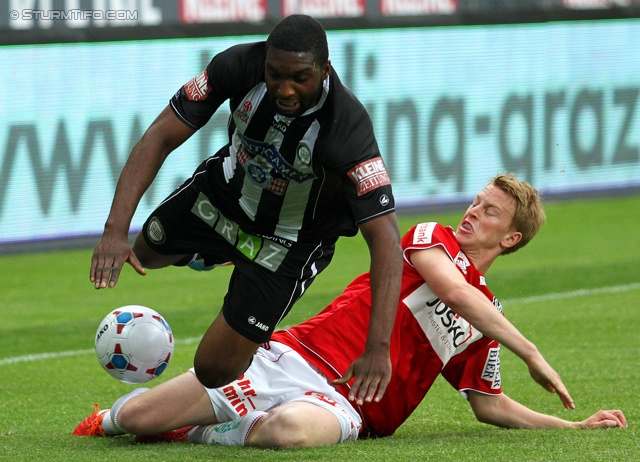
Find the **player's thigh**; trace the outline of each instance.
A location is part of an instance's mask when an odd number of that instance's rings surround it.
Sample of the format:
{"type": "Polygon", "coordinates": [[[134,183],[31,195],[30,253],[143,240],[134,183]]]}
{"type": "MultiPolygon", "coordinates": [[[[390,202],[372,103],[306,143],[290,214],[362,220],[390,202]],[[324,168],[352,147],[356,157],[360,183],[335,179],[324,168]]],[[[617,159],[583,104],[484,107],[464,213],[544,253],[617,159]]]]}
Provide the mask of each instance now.
{"type": "Polygon", "coordinates": [[[136,256],[141,263],[143,267],[151,269],[163,268],[174,264],[190,256],[189,254],[183,253],[184,254],[167,255],[161,254],[152,249],[147,243],[141,231],[137,236],[133,246],[133,250],[136,256]]]}
{"type": "Polygon", "coordinates": [[[286,316],[296,302],[302,295],[311,282],[277,272],[272,272],[252,262],[237,262],[229,283],[229,290],[225,298],[222,311],[229,326],[241,335],[252,342],[260,344],[268,341],[279,322],[286,316]]]}
{"type": "Polygon", "coordinates": [[[249,438],[249,444],[253,446],[266,447],[308,447],[334,444],[341,441],[341,426],[336,416],[330,411],[314,404],[306,402],[290,402],[272,409],[267,416],[259,421],[249,438]]]}
{"type": "Polygon", "coordinates": [[[194,370],[199,381],[208,388],[218,388],[234,380],[248,368],[253,356],[260,344],[247,339],[228,324],[223,314],[219,314],[205,333],[198,346],[194,360],[194,370]]]}
{"type": "Polygon", "coordinates": [[[205,389],[192,372],[187,372],[134,397],[124,404],[118,415],[118,424],[126,431],[133,434],[153,434],[190,425],[205,425],[217,423],[216,417],[209,397],[205,389]]]}

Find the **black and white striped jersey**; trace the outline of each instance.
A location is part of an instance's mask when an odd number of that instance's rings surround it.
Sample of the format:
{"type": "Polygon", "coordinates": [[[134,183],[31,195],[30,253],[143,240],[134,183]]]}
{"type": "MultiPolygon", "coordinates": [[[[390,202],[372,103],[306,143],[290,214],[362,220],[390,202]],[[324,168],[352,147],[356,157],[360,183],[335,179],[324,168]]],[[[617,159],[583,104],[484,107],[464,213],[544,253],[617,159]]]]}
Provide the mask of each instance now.
{"type": "Polygon", "coordinates": [[[245,232],[297,242],[313,242],[357,234],[358,224],[393,211],[395,206],[390,182],[375,137],[371,120],[363,105],[341,82],[333,69],[323,85],[322,96],[317,106],[294,118],[279,116],[269,101],[264,76],[266,53],[264,42],[234,46],[216,55],[204,70],[181,88],[173,97],[170,103],[178,117],[191,128],[198,129],[205,125],[217,109],[228,99],[230,105],[229,142],[209,159],[207,171],[210,183],[209,200],[228,218],[236,222],[245,232]]]}

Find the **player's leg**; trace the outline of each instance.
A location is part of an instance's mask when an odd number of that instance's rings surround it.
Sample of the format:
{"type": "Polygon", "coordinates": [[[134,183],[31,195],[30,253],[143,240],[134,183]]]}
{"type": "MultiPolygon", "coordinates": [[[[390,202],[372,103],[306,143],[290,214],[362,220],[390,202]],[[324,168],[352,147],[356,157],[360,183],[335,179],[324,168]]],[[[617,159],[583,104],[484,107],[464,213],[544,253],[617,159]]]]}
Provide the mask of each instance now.
{"type": "MultiPolygon", "coordinates": [[[[260,345],[268,341],[276,327],[311,284],[318,273],[327,266],[333,253],[333,246],[309,245],[300,245],[285,249],[275,249],[284,254],[279,260],[268,258],[269,266],[260,256],[252,261],[239,252],[234,261],[235,266],[229,282],[229,287],[222,310],[204,335],[198,347],[194,360],[195,373],[202,384],[208,388],[216,388],[226,385],[244,373],[251,363],[252,357],[260,345]]],[[[274,248],[275,244],[261,241],[261,248],[274,248]]],[[[271,250],[266,254],[273,255],[275,251],[271,250]]]]}
{"type": "Polygon", "coordinates": [[[153,211],[144,224],[133,245],[133,250],[137,257],[145,268],[154,269],[161,268],[172,265],[187,266],[196,261],[200,267],[204,265],[203,256],[199,253],[206,249],[214,251],[209,257],[215,260],[209,265],[214,266],[228,263],[231,259],[226,252],[223,257],[217,254],[222,247],[228,247],[230,243],[212,231],[211,222],[206,220],[210,216],[206,214],[196,214],[193,210],[200,210],[203,206],[208,212],[213,206],[208,202],[202,206],[202,187],[207,186],[206,175],[202,175],[206,168],[208,161],[204,161],[196,170],[192,176],[173,192],[153,211]]]}
{"type": "Polygon", "coordinates": [[[207,444],[251,446],[278,448],[318,446],[357,439],[362,420],[351,404],[328,382],[327,378],[289,347],[271,340],[268,345],[258,349],[248,370],[240,377],[224,387],[207,391],[220,424],[196,427],[188,433],[188,441],[207,444]]]}
{"type": "Polygon", "coordinates": [[[133,246],[133,250],[136,256],[139,260],[144,268],[153,269],[163,268],[191,258],[191,254],[166,255],[158,253],[149,246],[146,241],[142,230],[137,236],[133,246]]]}
{"type": "Polygon", "coordinates": [[[211,402],[206,392],[193,373],[188,372],[150,389],[146,388],[138,388],[118,399],[109,410],[97,410],[78,425],[72,434],[79,436],[94,436],[117,435],[127,433],[144,435],[160,433],[189,425],[207,425],[217,423],[211,402]]]}
{"type": "Polygon", "coordinates": [[[208,388],[216,388],[226,385],[244,373],[251,363],[252,357],[262,342],[256,343],[246,338],[240,334],[228,324],[223,314],[221,312],[213,322],[205,333],[197,349],[194,361],[195,374],[202,385],[208,388]]]}
{"type": "Polygon", "coordinates": [[[257,421],[247,439],[247,445],[265,448],[271,448],[276,447],[281,448],[308,447],[334,444],[342,441],[342,429],[339,421],[331,411],[307,402],[291,402],[270,410],[267,415],[257,421]]]}
{"type": "Polygon", "coordinates": [[[115,419],[116,424],[124,431],[131,434],[140,435],[155,434],[186,426],[215,424],[217,421],[208,394],[193,373],[187,372],[130,399],[119,409],[115,419]]]}
{"type": "Polygon", "coordinates": [[[341,423],[334,412],[308,402],[291,402],[272,408],[268,412],[258,411],[253,411],[237,419],[217,425],[203,426],[196,427],[188,433],[187,439],[192,442],[210,444],[245,446],[251,446],[265,448],[295,448],[320,446],[338,443],[350,438],[344,437],[341,423]]]}

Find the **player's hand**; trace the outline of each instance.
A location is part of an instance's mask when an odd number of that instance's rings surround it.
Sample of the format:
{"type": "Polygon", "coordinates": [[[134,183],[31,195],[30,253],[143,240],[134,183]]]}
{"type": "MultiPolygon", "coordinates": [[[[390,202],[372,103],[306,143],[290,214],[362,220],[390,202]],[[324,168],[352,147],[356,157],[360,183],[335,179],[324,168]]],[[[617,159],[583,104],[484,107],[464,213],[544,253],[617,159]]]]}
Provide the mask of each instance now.
{"type": "Polygon", "coordinates": [[[559,375],[546,361],[539,353],[535,358],[531,359],[527,363],[531,377],[539,384],[548,391],[552,393],[557,393],[566,409],[575,409],[574,403],[567,389],[563,383],[559,375]]]}
{"type": "Polygon", "coordinates": [[[601,410],[583,421],[579,423],[580,428],[589,429],[603,428],[620,427],[627,427],[626,418],[621,410],[601,410]]]}
{"type": "Polygon", "coordinates": [[[107,287],[111,288],[115,286],[118,280],[120,273],[125,262],[129,263],[139,274],[143,275],[147,274],[140,262],[131,248],[127,239],[119,239],[109,235],[105,234],[94,249],[92,257],[90,273],[90,281],[94,284],[96,289],[106,288],[107,287]]]}
{"type": "Polygon", "coordinates": [[[388,349],[383,349],[378,352],[372,352],[367,350],[357,359],[350,365],[342,377],[333,381],[333,385],[343,385],[347,383],[355,377],[348,396],[349,400],[361,405],[365,402],[379,402],[382,398],[391,379],[391,374],[392,368],[388,349]]]}

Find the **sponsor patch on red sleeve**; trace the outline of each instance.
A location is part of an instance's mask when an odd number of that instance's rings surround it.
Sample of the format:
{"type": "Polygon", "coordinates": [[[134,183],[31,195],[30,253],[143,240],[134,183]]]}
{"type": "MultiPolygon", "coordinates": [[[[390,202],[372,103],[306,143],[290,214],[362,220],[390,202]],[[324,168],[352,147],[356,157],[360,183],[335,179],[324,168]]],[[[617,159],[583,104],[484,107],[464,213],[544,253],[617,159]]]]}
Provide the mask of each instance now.
{"type": "Polygon", "coordinates": [[[190,101],[200,101],[205,99],[210,91],[210,88],[208,84],[208,75],[206,70],[204,70],[197,75],[184,85],[185,92],[187,96],[190,101]]]}
{"type": "Polygon", "coordinates": [[[500,348],[498,347],[496,348],[490,348],[487,357],[482,375],[482,379],[491,382],[491,389],[497,389],[501,388],[500,360],[500,348]]]}
{"type": "Polygon", "coordinates": [[[413,239],[413,244],[418,245],[422,244],[427,245],[432,243],[433,234],[436,224],[435,222],[429,222],[427,223],[422,223],[417,225],[414,232],[413,239]]]}
{"type": "Polygon", "coordinates": [[[377,158],[368,160],[357,165],[347,173],[351,179],[357,186],[358,196],[363,195],[381,186],[390,184],[390,180],[383,161],[381,158],[377,158]]]}

